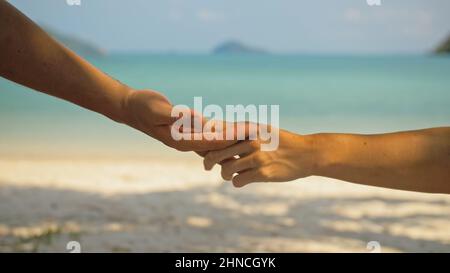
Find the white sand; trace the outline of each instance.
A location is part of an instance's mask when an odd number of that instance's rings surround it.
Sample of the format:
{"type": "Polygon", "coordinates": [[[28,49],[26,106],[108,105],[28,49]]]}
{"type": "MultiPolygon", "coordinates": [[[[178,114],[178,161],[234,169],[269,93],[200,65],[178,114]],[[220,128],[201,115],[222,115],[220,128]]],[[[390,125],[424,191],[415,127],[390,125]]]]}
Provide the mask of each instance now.
{"type": "Polygon", "coordinates": [[[203,172],[200,158],[194,156],[175,161],[169,159],[140,161],[118,160],[84,160],[0,159],[0,251],[47,251],[66,252],[66,244],[71,240],[79,241],[84,252],[110,251],[123,252],[226,251],[335,252],[368,252],[366,246],[369,241],[379,241],[382,252],[450,252],[450,196],[413,193],[360,186],[316,177],[284,184],[256,184],[243,189],[236,189],[221,180],[218,170],[211,172],[203,172]]]}

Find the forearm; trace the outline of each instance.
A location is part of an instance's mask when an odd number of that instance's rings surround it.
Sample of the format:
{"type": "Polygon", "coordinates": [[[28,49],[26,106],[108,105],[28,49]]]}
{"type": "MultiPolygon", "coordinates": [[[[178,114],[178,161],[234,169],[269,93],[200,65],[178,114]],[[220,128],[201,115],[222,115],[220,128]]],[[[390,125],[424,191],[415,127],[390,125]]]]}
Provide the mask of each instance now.
{"type": "Polygon", "coordinates": [[[317,162],[314,175],[329,177],[356,183],[391,188],[416,191],[450,193],[450,128],[437,128],[433,129],[377,135],[326,134],[320,134],[308,136],[317,153],[317,162]]]}
{"type": "Polygon", "coordinates": [[[29,19],[8,3],[0,0],[0,76],[39,91],[58,97],[99,113],[117,121],[123,122],[125,117],[122,111],[124,98],[129,91],[128,87],[105,74],[54,40],[29,19]]]}

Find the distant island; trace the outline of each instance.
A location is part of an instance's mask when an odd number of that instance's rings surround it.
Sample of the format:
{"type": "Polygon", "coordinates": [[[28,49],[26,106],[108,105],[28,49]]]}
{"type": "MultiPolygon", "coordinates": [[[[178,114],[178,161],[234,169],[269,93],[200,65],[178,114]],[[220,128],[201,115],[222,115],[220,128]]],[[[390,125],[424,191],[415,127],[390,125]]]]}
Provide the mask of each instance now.
{"type": "Polygon", "coordinates": [[[435,52],[441,54],[446,53],[450,53],[450,36],[449,36],[446,41],[445,41],[440,45],[436,48],[435,52]]]}
{"type": "Polygon", "coordinates": [[[106,51],[96,46],[77,37],[64,34],[58,32],[54,30],[47,27],[43,27],[45,31],[54,38],[78,54],[87,57],[100,57],[106,55],[106,51]]]}
{"type": "Polygon", "coordinates": [[[215,54],[264,54],[268,53],[268,52],[262,49],[257,48],[246,45],[238,41],[235,41],[231,40],[218,45],[218,46],[213,49],[212,53],[215,54]]]}

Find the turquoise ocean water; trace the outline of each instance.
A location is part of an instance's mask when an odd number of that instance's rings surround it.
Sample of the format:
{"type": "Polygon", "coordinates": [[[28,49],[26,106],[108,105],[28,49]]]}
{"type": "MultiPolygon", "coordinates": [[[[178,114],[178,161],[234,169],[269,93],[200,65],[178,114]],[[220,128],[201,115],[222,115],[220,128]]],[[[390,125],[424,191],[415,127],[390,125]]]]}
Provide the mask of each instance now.
{"type": "MultiPolygon", "coordinates": [[[[370,133],[450,125],[450,57],[440,56],[279,56],[272,55],[226,56],[194,55],[113,55],[102,59],[90,59],[94,64],[109,74],[135,88],[151,88],[165,93],[174,104],[193,105],[193,96],[202,96],[204,104],[255,104],[280,105],[280,119],[281,127],[301,133],[332,131],[341,132],[370,133]]],[[[105,154],[144,155],[154,153],[155,148],[160,146],[140,133],[95,114],[54,98],[31,91],[0,78],[0,154],[42,155],[46,153],[75,154],[105,154]]]]}

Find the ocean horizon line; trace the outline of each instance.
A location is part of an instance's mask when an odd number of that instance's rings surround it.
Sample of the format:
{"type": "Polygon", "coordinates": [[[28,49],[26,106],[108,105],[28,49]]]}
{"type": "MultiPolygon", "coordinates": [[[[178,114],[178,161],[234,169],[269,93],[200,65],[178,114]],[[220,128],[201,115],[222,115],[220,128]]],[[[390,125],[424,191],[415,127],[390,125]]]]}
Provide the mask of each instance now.
{"type": "Polygon", "coordinates": [[[352,52],[344,53],[335,52],[337,53],[327,52],[328,53],[315,52],[284,52],[248,53],[233,53],[219,54],[211,52],[198,51],[108,51],[104,58],[120,56],[189,56],[196,57],[194,56],[205,57],[215,56],[222,57],[252,57],[256,56],[261,57],[293,57],[291,56],[300,57],[340,57],[344,58],[348,57],[352,58],[357,57],[365,58],[374,57],[441,57],[445,58],[450,57],[450,54],[436,54],[430,51],[420,52],[397,52],[375,53],[366,53],[360,52],[350,53],[352,52]]]}

